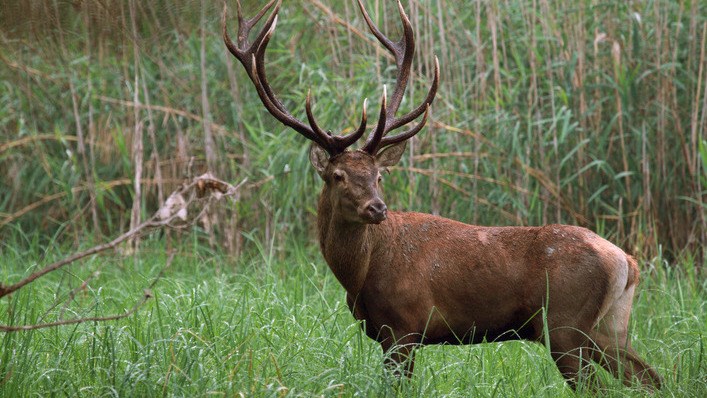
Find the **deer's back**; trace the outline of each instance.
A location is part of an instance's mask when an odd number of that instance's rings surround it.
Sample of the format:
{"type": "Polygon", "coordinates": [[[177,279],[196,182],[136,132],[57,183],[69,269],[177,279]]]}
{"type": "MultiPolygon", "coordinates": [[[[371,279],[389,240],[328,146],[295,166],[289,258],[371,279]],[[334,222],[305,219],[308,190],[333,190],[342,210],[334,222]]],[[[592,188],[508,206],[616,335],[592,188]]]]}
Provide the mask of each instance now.
{"type": "Polygon", "coordinates": [[[369,316],[375,324],[398,324],[403,329],[413,331],[424,330],[429,341],[458,342],[460,336],[466,335],[469,343],[483,339],[532,338],[539,334],[530,319],[540,316],[540,310],[544,304],[561,304],[565,312],[582,311],[586,302],[604,302],[601,298],[618,285],[625,284],[626,254],[615,246],[587,229],[563,225],[551,225],[539,227],[487,227],[471,225],[422,213],[391,212],[387,221],[376,227],[386,238],[373,239],[378,245],[371,257],[371,266],[360,299],[369,302],[369,316]],[[517,334],[503,334],[510,329],[515,329],[517,334]]]}

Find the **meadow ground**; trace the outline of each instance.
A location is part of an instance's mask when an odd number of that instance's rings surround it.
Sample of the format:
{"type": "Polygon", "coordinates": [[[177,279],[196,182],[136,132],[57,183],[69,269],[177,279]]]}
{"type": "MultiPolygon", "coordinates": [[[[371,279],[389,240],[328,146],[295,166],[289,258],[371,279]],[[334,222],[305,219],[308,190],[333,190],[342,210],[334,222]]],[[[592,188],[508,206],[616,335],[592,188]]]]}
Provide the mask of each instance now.
{"type": "MultiPolygon", "coordinates": [[[[539,344],[520,342],[466,346],[434,346],[419,350],[414,378],[398,383],[384,372],[379,345],[366,337],[348,311],[342,290],[313,245],[290,241],[286,255],[275,258],[262,244],[260,254],[235,260],[206,251],[194,239],[193,248],[183,247],[152,291],[154,297],[134,316],[111,322],[83,324],[1,335],[0,396],[249,396],[552,397],[575,396],[559,375],[546,350],[539,344]]],[[[643,263],[643,279],[634,304],[631,335],[635,347],[665,378],[665,388],[652,396],[707,397],[707,363],[704,344],[707,331],[707,298],[705,281],[694,278],[692,264],[684,263],[677,267],[658,258],[643,263]]],[[[137,257],[97,256],[33,284],[0,303],[0,323],[7,324],[37,323],[78,316],[108,315],[129,309],[166,264],[162,240],[153,240],[137,257]],[[98,269],[101,273],[71,299],[69,291],[98,269]]],[[[58,249],[39,257],[36,250],[19,251],[3,247],[2,281],[15,280],[60,255],[58,249]]],[[[647,392],[622,386],[603,372],[599,374],[605,385],[604,396],[645,396],[647,392]]],[[[579,397],[593,394],[580,391],[579,397]]]]}

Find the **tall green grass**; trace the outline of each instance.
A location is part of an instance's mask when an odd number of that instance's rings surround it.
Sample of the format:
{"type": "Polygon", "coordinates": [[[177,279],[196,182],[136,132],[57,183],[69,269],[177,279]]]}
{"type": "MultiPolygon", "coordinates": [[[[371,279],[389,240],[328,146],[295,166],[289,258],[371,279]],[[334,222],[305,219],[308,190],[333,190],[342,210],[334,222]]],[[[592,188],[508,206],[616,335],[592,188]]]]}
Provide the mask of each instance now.
{"type": "MultiPolygon", "coordinates": [[[[565,397],[576,396],[565,384],[546,351],[538,344],[521,342],[493,343],[470,346],[430,346],[419,350],[414,377],[401,382],[386,374],[382,366],[383,355],[378,344],[367,338],[348,311],[342,289],[313,247],[289,240],[286,258],[281,260],[254,252],[235,261],[196,245],[184,244],[164,278],[153,289],[154,298],[134,316],[114,322],[84,324],[0,335],[0,396],[334,396],[565,397]]],[[[707,362],[705,352],[706,283],[684,271],[695,264],[685,263],[675,267],[658,258],[649,262],[635,302],[630,331],[635,349],[665,377],[665,387],[653,396],[700,397],[707,393],[707,362]]],[[[166,263],[162,239],[149,239],[137,259],[110,255],[98,256],[28,286],[0,304],[0,323],[21,324],[80,316],[118,312],[130,307],[166,263]],[[67,303],[67,291],[100,267],[101,275],[67,303]],[[55,301],[61,305],[47,311],[55,301]]],[[[61,255],[59,248],[50,248],[43,257],[36,246],[26,251],[5,248],[2,280],[14,280],[31,271],[27,265],[38,266],[61,255]]],[[[606,396],[645,396],[645,391],[625,387],[602,371],[606,396]]],[[[580,391],[579,396],[594,396],[591,391],[580,391]]]]}

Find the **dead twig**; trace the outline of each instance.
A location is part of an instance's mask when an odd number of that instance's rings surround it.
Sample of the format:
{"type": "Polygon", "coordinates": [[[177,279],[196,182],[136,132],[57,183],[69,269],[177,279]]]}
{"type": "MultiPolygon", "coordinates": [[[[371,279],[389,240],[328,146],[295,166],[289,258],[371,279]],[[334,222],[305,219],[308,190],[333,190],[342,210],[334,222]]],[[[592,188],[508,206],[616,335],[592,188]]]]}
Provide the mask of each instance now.
{"type": "MultiPolygon", "coordinates": [[[[128,107],[134,107],[140,109],[152,110],[172,115],[180,116],[194,121],[200,123],[204,123],[203,117],[183,110],[171,107],[158,105],[148,105],[131,101],[113,98],[105,96],[98,96],[98,99],[103,102],[121,105],[128,107]]],[[[228,130],[225,126],[212,122],[211,123],[211,127],[222,133],[228,132],[228,130]]]]}
{"type": "MultiPolygon", "coordinates": [[[[15,292],[45,275],[84,258],[116,247],[127,240],[158,228],[184,229],[191,226],[198,221],[209,204],[220,200],[226,197],[234,197],[247,180],[245,179],[235,186],[221,180],[208,173],[183,183],[181,187],[174,191],[160,208],[147,220],[112,240],[75,254],[53,263],[35,272],[16,283],[8,286],[0,284],[0,298],[15,292]]],[[[126,317],[136,312],[152,296],[151,289],[171,263],[174,253],[168,259],[167,264],[145,292],[141,300],[132,308],[124,313],[102,317],[91,317],[72,319],[40,324],[16,326],[0,325],[0,331],[9,332],[30,330],[93,321],[105,321],[114,320],[126,317]]]]}
{"type": "Polygon", "coordinates": [[[21,138],[4,143],[0,147],[0,154],[10,149],[21,146],[38,141],[44,141],[48,140],[59,141],[70,141],[74,142],[77,141],[77,137],[74,135],[41,134],[40,134],[35,135],[27,136],[21,138]]]}
{"type": "Polygon", "coordinates": [[[52,327],[89,322],[109,321],[116,320],[130,316],[139,310],[153,295],[151,290],[161,278],[167,268],[169,268],[173,260],[175,253],[171,252],[165,265],[157,276],[152,281],[148,288],[144,289],[142,298],[130,309],[122,313],[108,316],[98,317],[86,317],[70,319],[38,324],[16,326],[0,325],[0,331],[7,332],[12,332],[33,330],[52,327]]]}

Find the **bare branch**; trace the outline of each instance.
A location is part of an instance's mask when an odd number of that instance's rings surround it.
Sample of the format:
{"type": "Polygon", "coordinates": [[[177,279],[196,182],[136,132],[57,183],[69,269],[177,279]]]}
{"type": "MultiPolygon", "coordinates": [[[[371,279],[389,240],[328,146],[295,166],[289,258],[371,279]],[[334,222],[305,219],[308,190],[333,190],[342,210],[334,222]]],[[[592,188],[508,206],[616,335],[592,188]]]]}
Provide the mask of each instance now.
{"type": "Polygon", "coordinates": [[[165,270],[171,266],[175,253],[171,252],[165,265],[157,276],[153,280],[149,287],[144,289],[142,298],[129,310],[122,313],[108,316],[98,317],[91,317],[77,318],[45,323],[18,326],[0,325],[0,331],[7,332],[12,332],[33,330],[45,328],[90,322],[95,322],[110,321],[125,318],[137,312],[153,295],[151,289],[160,280],[163,275],[165,270]]]}
{"type": "MultiPolygon", "coordinates": [[[[245,179],[235,186],[206,173],[185,183],[171,194],[168,200],[147,220],[112,240],[75,254],[55,262],[11,285],[7,286],[0,284],[0,298],[8,295],[20,289],[47,274],[86,257],[114,248],[127,240],[158,228],[170,228],[183,229],[192,225],[199,219],[207,205],[227,197],[235,197],[239,190],[248,179],[245,179]]],[[[125,313],[102,317],[92,317],[73,319],[41,324],[18,326],[0,325],[0,331],[10,332],[28,330],[93,321],[105,321],[118,319],[126,317],[137,311],[152,295],[148,288],[142,299],[131,309],[125,313]]],[[[174,254],[169,257],[167,264],[149,287],[154,285],[171,262],[174,254]]]]}

